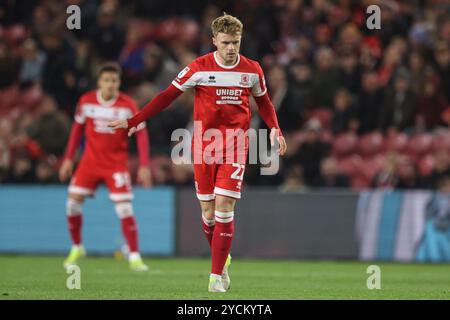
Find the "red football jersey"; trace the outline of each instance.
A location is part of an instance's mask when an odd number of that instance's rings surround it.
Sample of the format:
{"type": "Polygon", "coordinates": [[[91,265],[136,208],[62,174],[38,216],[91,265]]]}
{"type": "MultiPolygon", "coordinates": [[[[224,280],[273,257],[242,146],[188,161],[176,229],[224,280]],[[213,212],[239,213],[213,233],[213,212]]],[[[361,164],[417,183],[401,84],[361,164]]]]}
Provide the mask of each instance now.
{"type": "MultiPolygon", "coordinates": [[[[132,98],[121,92],[116,99],[109,101],[104,101],[101,96],[99,91],[92,91],[83,95],[78,102],[75,118],[76,122],[85,126],[85,132],[86,142],[82,160],[99,166],[110,168],[126,167],[128,162],[128,141],[127,130],[113,130],[107,126],[109,122],[120,119],[126,119],[132,116],[138,112],[138,107],[132,98]]],[[[145,123],[141,123],[139,129],[145,128],[145,123]]]]}
{"type": "Polygon", "coordinates": [[[179,73],[177,77],[172,83],[174,86],[183,91],[189,88],[195,87],[194,114],[194,121],[201,121],[203,130],[215,128],[225,133],[225,129],[235,129],[239,128],[245,130],[249,129],[251,114],[249,103],[249,99],[250,95],[257,96],[263,96],[266,92],[266,87],[263,72],[258,62],[250,59],[242,55],[238,55],[238,59],[235,65],[230,66],[226,66],[220,63],[216,56],[218,52],[212,52],[196,59],[179,73]]]}

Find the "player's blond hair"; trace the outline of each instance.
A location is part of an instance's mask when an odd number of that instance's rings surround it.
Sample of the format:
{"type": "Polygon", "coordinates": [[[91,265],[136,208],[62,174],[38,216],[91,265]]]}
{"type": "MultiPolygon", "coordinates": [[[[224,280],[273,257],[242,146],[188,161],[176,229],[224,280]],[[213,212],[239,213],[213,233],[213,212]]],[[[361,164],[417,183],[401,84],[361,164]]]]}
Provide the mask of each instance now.
{"type": "Polygon", "coordinates": [[[243,25],[241,21],[237,18],[233,16],[229,15],[224,12],[224,14],[214,19],[211,25],[212,32],[214,37],[216,37],[218,33],[223,33],[231,35],[237,35],[242,34],[243,29],[243,25]]]}

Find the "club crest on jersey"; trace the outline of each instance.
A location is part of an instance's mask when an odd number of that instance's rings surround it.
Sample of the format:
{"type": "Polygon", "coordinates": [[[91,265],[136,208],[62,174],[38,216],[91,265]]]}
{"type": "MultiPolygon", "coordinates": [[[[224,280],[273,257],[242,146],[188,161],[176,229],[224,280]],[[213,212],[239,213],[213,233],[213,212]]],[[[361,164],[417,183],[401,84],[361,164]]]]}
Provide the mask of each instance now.
{"type": "Polygon", "coordinates": [[[239,84],[243,86],[248,86],[249,84],[250,76],[247,74],[242,74],[241,76],[241,80],[239,84]]]}

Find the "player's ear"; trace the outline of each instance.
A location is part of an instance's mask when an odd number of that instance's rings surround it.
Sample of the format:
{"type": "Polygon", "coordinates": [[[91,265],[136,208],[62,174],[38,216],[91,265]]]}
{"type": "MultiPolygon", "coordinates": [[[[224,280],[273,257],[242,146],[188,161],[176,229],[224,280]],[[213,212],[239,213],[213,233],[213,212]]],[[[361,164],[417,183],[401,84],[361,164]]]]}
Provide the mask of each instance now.
{"type": "Polygon", "coordinates": [[[217,41],[215,37],[213,35],[212,40],[212,41],[215,47],[216,46],[217,48],[217,41]]]}

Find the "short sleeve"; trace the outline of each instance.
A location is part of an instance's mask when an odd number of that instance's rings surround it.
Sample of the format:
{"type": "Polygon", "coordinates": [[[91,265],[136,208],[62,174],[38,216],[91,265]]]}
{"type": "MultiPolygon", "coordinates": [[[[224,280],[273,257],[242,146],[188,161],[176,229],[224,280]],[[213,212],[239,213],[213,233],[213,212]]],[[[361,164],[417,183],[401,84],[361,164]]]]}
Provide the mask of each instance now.
{"type": "Polygon", "coordinates": [[[184,68],[172,82],[173,85],[182,91],[186,91],[186,90],[196,86],[197,82],[196,75],[197,66],[196,68],[196,61],[193,61],[192,63],[184,68]]]}
{"type": "Polygon", "coordinates": [[[254,81],[252,89],[252,94],[253,96],[258,97],[262,96],[267,92],[264,74],[262,69],[258,62],[257,64],[256,62],[257,76],[254,81]]]}

